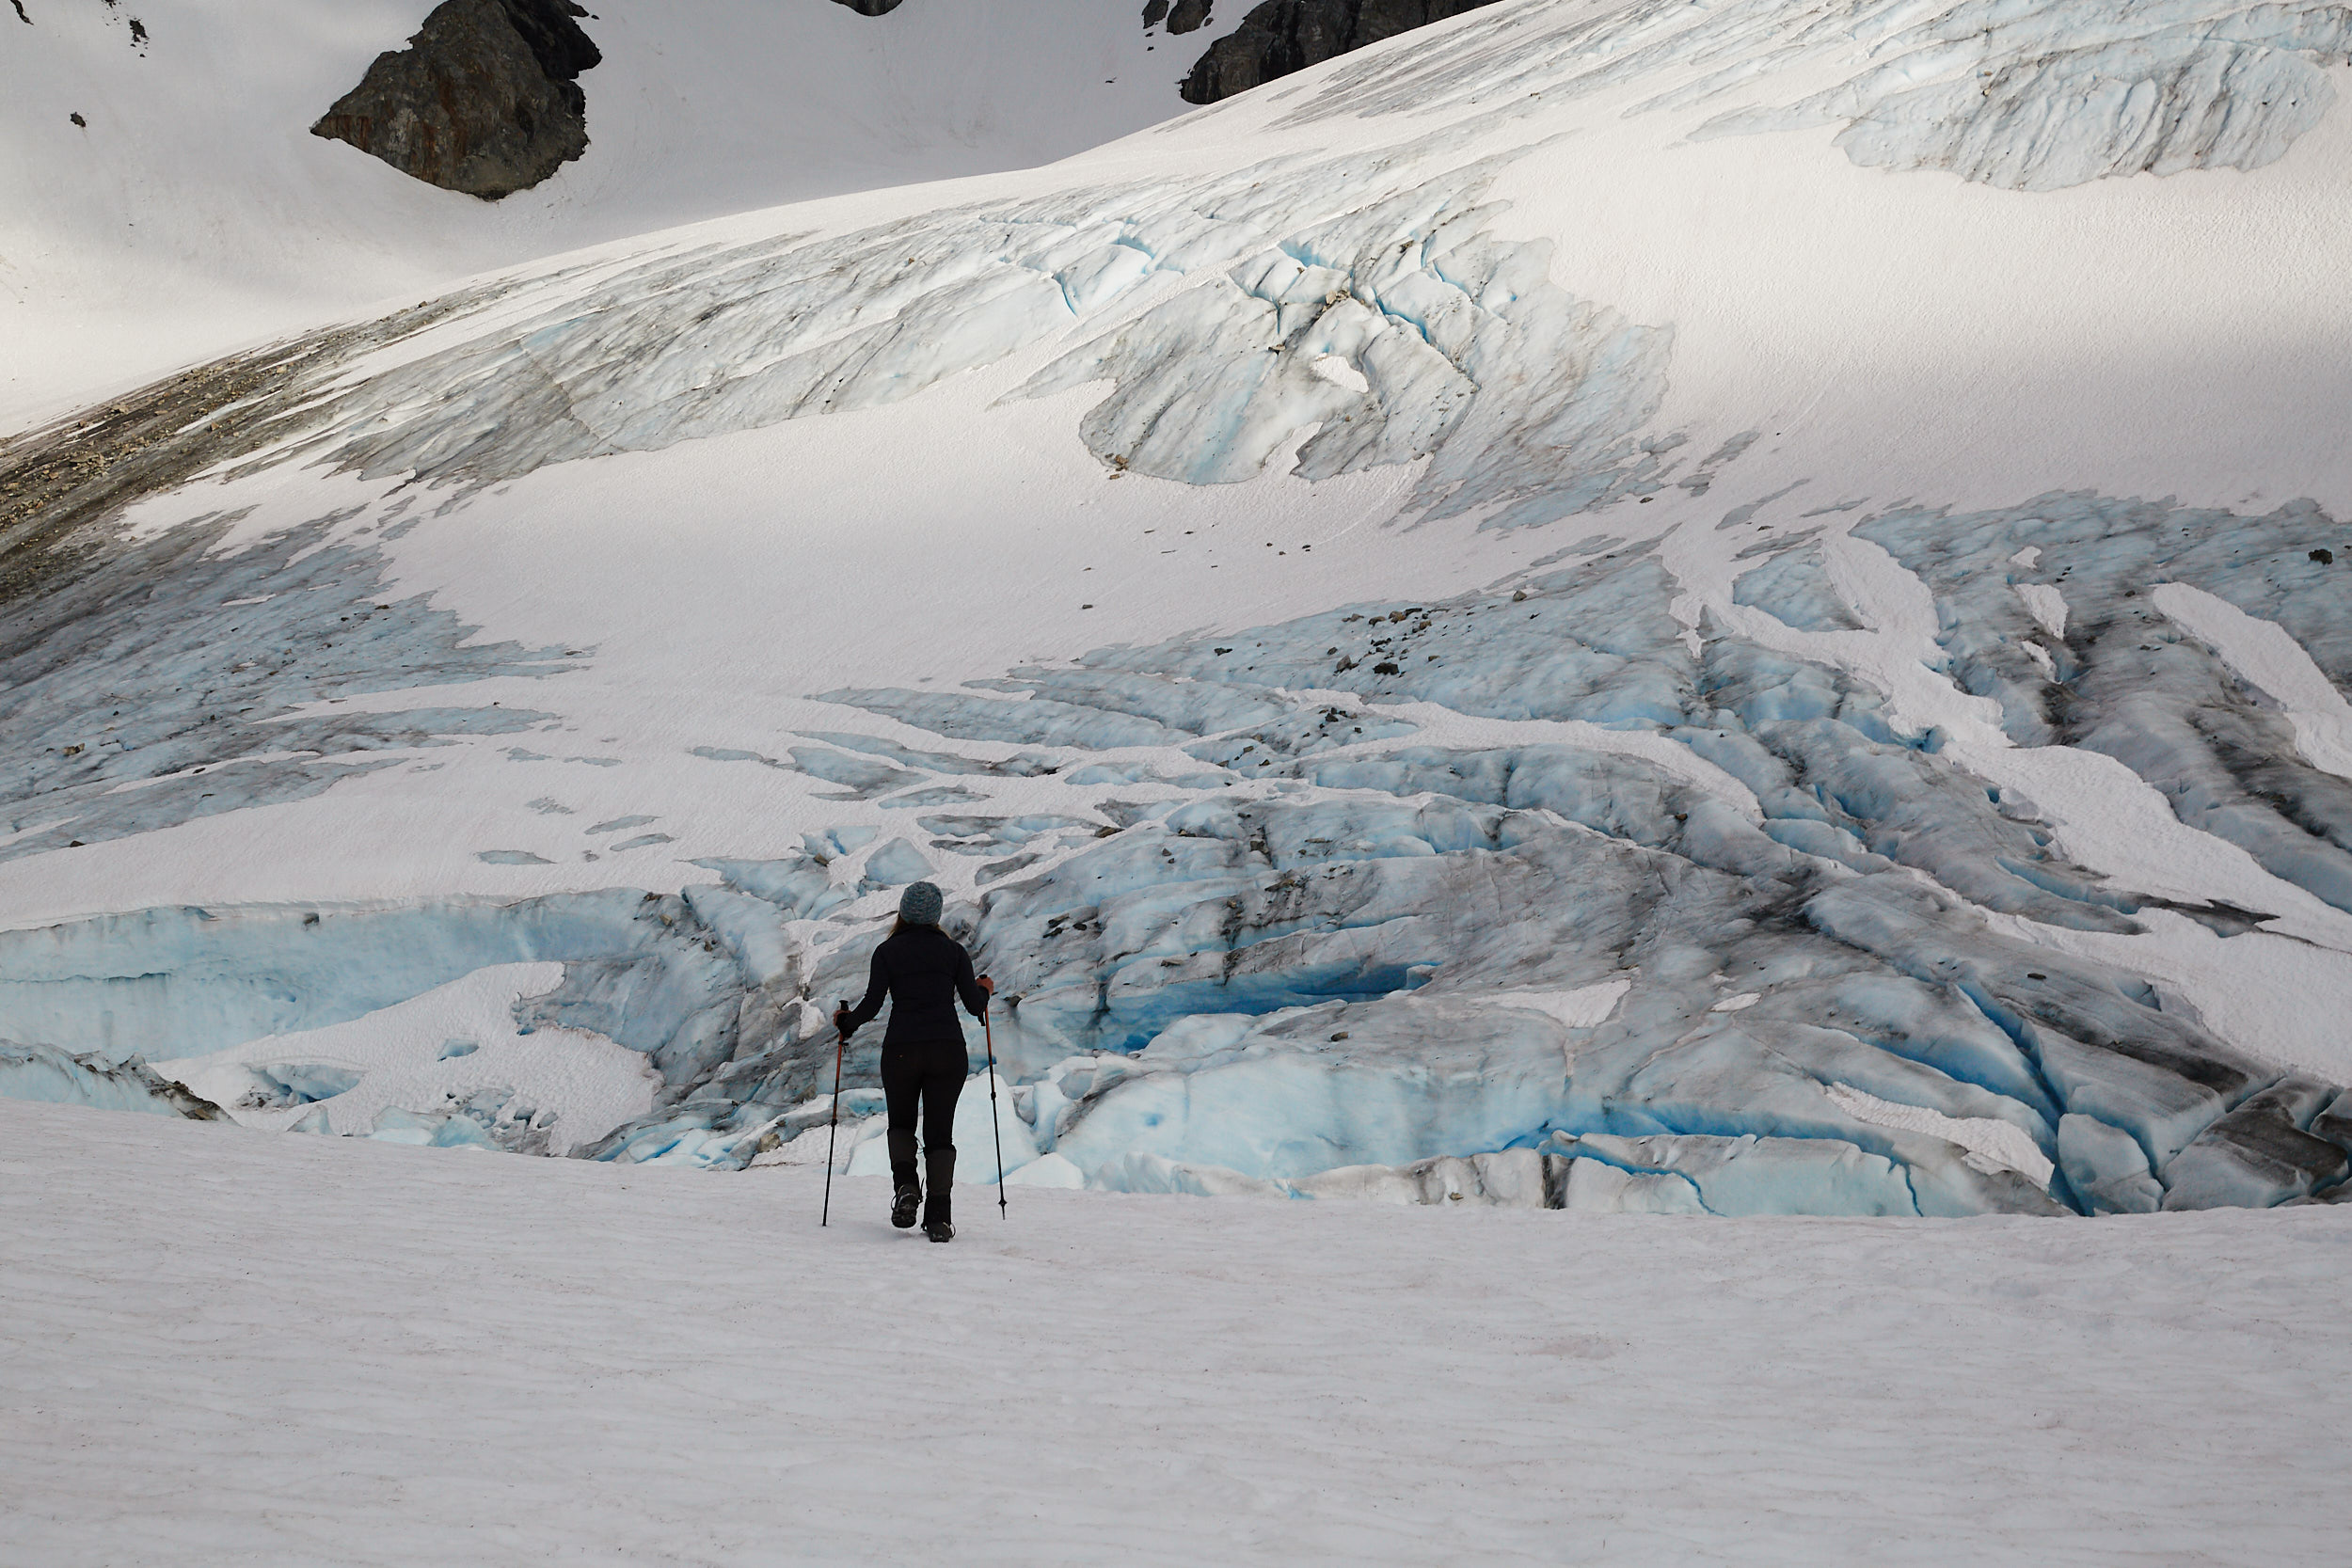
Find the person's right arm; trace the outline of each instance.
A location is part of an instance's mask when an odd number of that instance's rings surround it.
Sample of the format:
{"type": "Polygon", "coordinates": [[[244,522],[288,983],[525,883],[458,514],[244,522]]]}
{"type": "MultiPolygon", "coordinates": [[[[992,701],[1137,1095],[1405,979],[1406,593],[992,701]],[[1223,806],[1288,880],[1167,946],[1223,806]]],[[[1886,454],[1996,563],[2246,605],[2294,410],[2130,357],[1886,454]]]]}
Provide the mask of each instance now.
{"type": "Polygon", "coordinates": [[[956,949],[957,963],[953,977],[954,986],[967,1010],[974,1018],[985,1018],[993,983],[984,977],[976,977],[968,952],[959,944],[956,949]]]}
{"type": "Polygon", "coordinates": [[[836,1027],[845,1038],[872,1019],[880,1010],[888,993],[888,983],[882,949],[878,946],[869,964],[869,983],[866,997],[853,1008],[844,1006],[837,1009],[834,1018],[836,1027]]]}

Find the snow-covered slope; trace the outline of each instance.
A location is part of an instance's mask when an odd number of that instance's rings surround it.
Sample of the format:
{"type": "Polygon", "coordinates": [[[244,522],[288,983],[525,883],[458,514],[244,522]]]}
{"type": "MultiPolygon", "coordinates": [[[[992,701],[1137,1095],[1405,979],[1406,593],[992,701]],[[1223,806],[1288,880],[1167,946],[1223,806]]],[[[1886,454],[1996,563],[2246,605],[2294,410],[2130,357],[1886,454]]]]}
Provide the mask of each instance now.
{"type": "Polygon", "coordinates": [[[292,0],[151,0],[128,8],[96,0],[27,0],[0,34],[0,427],[11,428],[169,368],[399,295],[416,298],[485,268],[710,216],[833,193],[1044,163],[1184,111],[1174,87],[1190,55],[1158,51],[1120,0],[910,0],[885,18],[864,18],[827,0],[695,0],[691,5],[618,1],[583,22],[604,57],[584,78],[591,150],[544,184],[494,204],[427,186],[309,129],[382,52],[401,48],[437,0],[353,0],[326,7],[292,0]]]}
{"type": "Polygon", "coordinates": [[[358,1146],[0,1102],[0,1257],[10,1309],[0,1396],[1,1560],[56,1568],[142,1561],[401,1565],[547,1560],[1229,1564],[1911,1564],[2324,1563],[2334,1560],[2351,1344],[2339,1329],[2348,1232],[2336,1212],[2174,1215],[2058,1228],[2028,1222],[1733,1222],[1024,1194],[942,1249],[887,1229],[879,1180],[835,1181],[829,1230],[816,1171],[724,1179],[358,1146]]]}
{"type": "Polygon", "coordinates": [[[135,401],[44,453],[102,442],[155,494],[85,530],[63,480],[24,518],[80,551],[33,572],[8,610],[6,725],[24,740],[0,854],[0,1037],[160,1063],[208,1095],[255,1069],[336,1067],[325,1032],[356,1022],[409,1101],[321,1096],[306,1128],[519,1146],[550,1127],[524,1051],[501,1085],[388,1012],[494,966],[563,964],[513,1015],[628,1047],[649,1113],[553,1125],[591,1153],[724,1164],[804,1158],[829,1032],[898,884],[930,875],[1018,1006],[994,1036],[1014,1086],[1002,1129],[1020,1180],[1183,1190],[1423,1196],[1449,1183],[1566,1207],[1951,1213],[2276,1204],[2331,1189],[2347,1171],[2352,985],[2352,572],[2351,308],[2337,279],[2352,214],[2352,122],[2336,103],[2352,23],[2322,5],[1511,0],[1043,169],[802,203],[573,254],[135,401]]]}

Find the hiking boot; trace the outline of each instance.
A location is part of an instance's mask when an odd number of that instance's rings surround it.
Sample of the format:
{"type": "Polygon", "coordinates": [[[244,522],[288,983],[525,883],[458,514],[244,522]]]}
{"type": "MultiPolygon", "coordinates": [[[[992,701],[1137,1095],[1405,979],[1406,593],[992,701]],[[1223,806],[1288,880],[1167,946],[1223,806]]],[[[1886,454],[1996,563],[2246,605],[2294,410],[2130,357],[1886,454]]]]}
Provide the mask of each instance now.
{"type": "Polygon", "coordinates": [[[930,1242],[944,1243],[953,1240],[955,1233],[955,1228],[951,1222],[944,1220],[935,1220],[926,1224],[924,1227],[925,1233],[930,1242]]]}
{"type": "Polygon", "coordinates": [[[926,1150],[928,1164],[927,1195],[921,1218],[929,1235],[933,1226],[945,1226],[948,1235],[932,1235],[933,1240],[943,1241],[952,1234],[952,1197],[956,1159],[956,1152],[952,1146],[942,1145],[926,1150]]]}
{"type": "Polygon", "coordinates": [[[914,1227],[923,1196],[920,1187],[912,1182],[900,1183],[896,1189],[891,1212],[891,1222],[897,1228],[905,1229],[914,1227]]]}

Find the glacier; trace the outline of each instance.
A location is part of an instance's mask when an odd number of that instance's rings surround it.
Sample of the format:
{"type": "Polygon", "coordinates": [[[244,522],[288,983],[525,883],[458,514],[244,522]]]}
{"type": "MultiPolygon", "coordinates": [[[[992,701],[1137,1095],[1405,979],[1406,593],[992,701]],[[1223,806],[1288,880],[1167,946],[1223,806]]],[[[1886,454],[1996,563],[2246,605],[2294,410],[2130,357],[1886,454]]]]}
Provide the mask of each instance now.
{"type": "Polygon", "coordinates": [[[222,1109],[150,1069],[136,1055],[114,1062],[99,1055],[72,1053],[48,1046],[26,1046],[0,1040],[0,1098],[157,1115],[199,1120],[223,1120],[222,1109]]]}
{"type": "Polygon", "coordinates": [[[2236,0],[2161,0],[2153,4],[2084,5],[2075,0],[1838,0],[1809,6],[1776,0],[1645,0],[1576,14],[1558,8],[1505,8],[1419,42],[1409,61],[1384,57],[1347,63],[1323,77],[1286,119],[1303,125],[1339,115],[1429,114],[1502,99],[1489,116],[1524,118],[1551,103],[1631,86],[1656,88],[1632,113],[1721,105],[1726,99],[1756,96],[1777,76],[1851,71],[1841,82],[1786,103],[1721,107],[1692,133],[1699,137],[1754,135],[1836,125],[1836,144],[1858,166],[1949,171],[1971,182],[2043,192],[2113,177],[2206,168],[2256,169],[2281,157],[2336,102],[2328,69],[2352,63],[2352,15],[2326,0],[2249,5],[2236,0]]]}
{"type": "Polygon", "coordinates": [[[2162,584],[2187,584],[2287,633],[2329,683],[2352,684],[2352,607],[2333,557],[2352,550],[2352,530],[2311,503],[2292,503],[2258,516],[2088,495],[2050,495],[1998,513],[1956,515],[1899,509],[1856,531],[1891,550],[1935,591],[1958,684],[2000,702],[2003,728],[2021,745],[2074,745],[2116,757],[2166,796],[2183,819],[2245,848],[2268,869],[2340,909],[2352,909],[2352,780],[2306,757],[2276,699],[2246,679],[2213,646],[2162,609],[2162,584]],[[2026,594],[2039,587],[2065,606],[2059,627],[2041,624],[2026,594]]]}
{"type": "MultiPolygon", "coordinates": [[[[515,1006],[518,1021],[587,1032],[643,1054],[661,1082],[652,1112],[593,1147],[605,1156],[739,1166],[821,1084],[830,1037],[818,997],[857,989],[874,933],[847,910],[861,894],[933,873],[936,854],[1032,853],[950,911],[1011,1006],[994,1041],[1023,1129],[1015,1153],[1053,1154],[1095,1185],[1166,1183],[1150,1160],[1297,1187],[1328,1171],[1558,1146],[1645,1178],[1677,1174],[1706,1212],[1755,1212],[1758,1191],[1816,1211],[1939,1213],[2142,1207],[2164,1177],[2166,1200],[2286,1201],[2342,1180],[2344,1150],[2311,1131],[2338,1091],[2246,1058],[2128,970],[2056,954],[2000,932],[1989,913],[2093,931],[2129,931],[2140,902],[2058,854],[2035,816],[1888,721],[1882,703],[1849,678],[1718,635],[1692,656],[1664,610],[1669,585],[1646,553],[1618,552],[1470,602],[1325,615],[1233,635],[1233,653],[1196,643],[1106,651],[1075,669],[1018,671],[991,693],[838,692],[834,703],[934,730],[938,750],[896,749],[884,787],[921,793],[973,741],[1104,752],[1217,736],[1196,780],[1096,784],[1099,816],[923,816],[924,841],[836,829],[787,861],[713,862],[718,886],[379,913],[190,911],[15,938],[0,996],[0,1030],[164,1060],[368,1013],[493,960],[559,959],[561,984],[515,1006]],[[1388,706],[1660,736],[1692,756],[1678,771],[1649,756],[1554,744],[1436,747],[1388,706]],[[1854,1114],[1852,1097],[2014,1130],[2043,1157],[2041,1178],[1938,1136],[1854,1114]],[[1445,647],[1351,689],[1319,643],[1337,636],[1374,653],[1445,647]],[[1606,1016],[1565,1022],[1520,999],[1610,987],[1606,1016]],[[1725,1157],[1744,1161],[1722,1210],[1707,1196],[1725,1157]]],[[[856,750],[787,750],[826,784],[856,750]]],[[[872,1044],[850,1053],[850,1080],[872,1081],[872,1044]]]]}
{"type": "MultiPolygon", "coordinates": [[[[211,1095],[232,1118],[314,1133],[727,1170],[813,1160],[833,1101],[829,1001],[856,991],[895,889],[930,877],[1006,1003],[991,1036],[1003,1100],[967,1091],[959,1141],[1002,1146],[1023,1184],[1665,1213],[2084,1214],[2331,1200],[2352,1194],[2345,1057],[2313,1043],[2325,998],[2259,1036],[2242,978],[2201,980],[2180,958],[2316,966],[2352,950],[2351,531],[2321,499],[2220,504],[2117,487],[1814,490],[1774,418],[1701,407],[1687,324],[1606,293],[1539,186],[1585,136],[1654,134],[1770,158],[1833,126],[1838,176],[1889,182],[1940,170],[2003,204],[2165,179],[2259,178],[2323,131],[2352,27],[2331,6],[1636,2],[1495,7],[1034,176],[817,213],[790,207],[469,283],[418,309],[298,338],[240,396],[169,435],[151,492],[72,524],[0,601],[3,864],[132,842],[228,862],[214,833],[369,799],[465,863],[367,894],[97,908],[61,896],[0,937],[0,1039],[29,1041],[1,1081],[100,1104],[211,1095]],[[1064,451],[1007,458],[989,506],[1057,507],[1079,471],[1178,539],[1241,516],[1269,559],[1336,561],[1349,531],[1294,539],[1284,508],[1357,484],[1383,541],[1492,564],[1422,589],[1364,573],[1217,600],[1149,634],[1040,632],[1026,659],[817,663],[817,572],[760,631],[783,662],[692,638],[699,605],[562,607],[533,577],[494,585],[448,541],[484,550],[564,475],[677,474],[702,452],[803,453],[939,409],[935,426],[1057,431],[1064,451]],[[638,736],[600,706],[636,660],[663,712],[638,736]],[[612,771],[509,806],[492,777],[612,771]],[[525,815],[575,827],[560,849],[525,815]]],[[[876,1040],[847,1053],[838,1166],[874,1169],[876,1040]]],[[[818,526],[782,503],[757,519],[788,553],[818,526]]],[[[333,853],[290,832],[289,884],[333,853]]]]}
{"type": "Polygon", "coordinates": [[[0,607],[0,727],[41,741],[20,753],[8,784],[0,860],[157,831],[215,813],[308,798],[356,773],[418,763],[419,753],[464,736],[520,735],[549,725],[553,714],[468,700],[387,711],[363,705],[376,692],[466,687],[495,676],[549,677],[582,651],[473,643],[455,615],[389,588],[371,538],[401,530],[406,509],[395,503],[387,516],[346,531],[332,514],[242,549],[223,547],[236,519],[217,516],[97,552],[87,568],[49,591],[0,607]]]}
{"type": "Polygon", "coordinates": [[[1120,388],[1082,422],[1082,436],[1106,466],[1195,484],[1241,483],[1295,448],[1295,471],[1315,479],[1438,455],[1422,481],[1425,504],[1460,514],[1517,500],[1511,521],[1545,522],[1659,483],[1658,444],[1636,435],[1662,398],[1672,334],[1567,293],[1548,280],[1549,242],[1498,242],[1484,190],[1523,150],[1463,163],[1459,133],[1437,132],[1394,147],[1334,158],[1294,154],[1214,178],[1091,187],[960,207],[826,238],[803,232],[457,291],[440,305],[446,323],[398,338],[391,361],[349,386],[342,355],[325,356],[241,408],[222,450],[233,476],[321,460],[335,471],[470,492],[564,461],[667,447],[787,420],[883,407],[1143,301],[1143,314],[1034,374],[1013,397],[1041,397],[1110,376],[1120,388]]]}

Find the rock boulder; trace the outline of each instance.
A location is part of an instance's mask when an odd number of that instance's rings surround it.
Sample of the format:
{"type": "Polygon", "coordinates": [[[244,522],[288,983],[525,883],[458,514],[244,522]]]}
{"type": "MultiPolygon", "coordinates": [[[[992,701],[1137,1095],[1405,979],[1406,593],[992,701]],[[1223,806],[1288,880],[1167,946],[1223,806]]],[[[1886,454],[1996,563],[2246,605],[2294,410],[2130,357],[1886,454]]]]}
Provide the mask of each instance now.
{"type": "Polygon", "coordinates": [[[491,200],[536,184],[586,150],[585,102],[576,78],[601,61],[600,52],[573,19],[589,13],[568,0],[449,0],[433,10],[405,50],[379,55],[360,82],[311,127],[312,135],[347,142],[421,181],[491,200]]]}
{"type": "MultiPolygon", "coordinates": [[[[1235,31],[1215,42],[1195,65],[1180,88],[1183,99],[1194,104],[1209,104],[1332,57],[1408,30],[1489,4],[1493,0],[1268,0],[1248,12],[1235,31]]],[[[1169,31],[1184,31],[1171,17],[1169,31]]]]}

